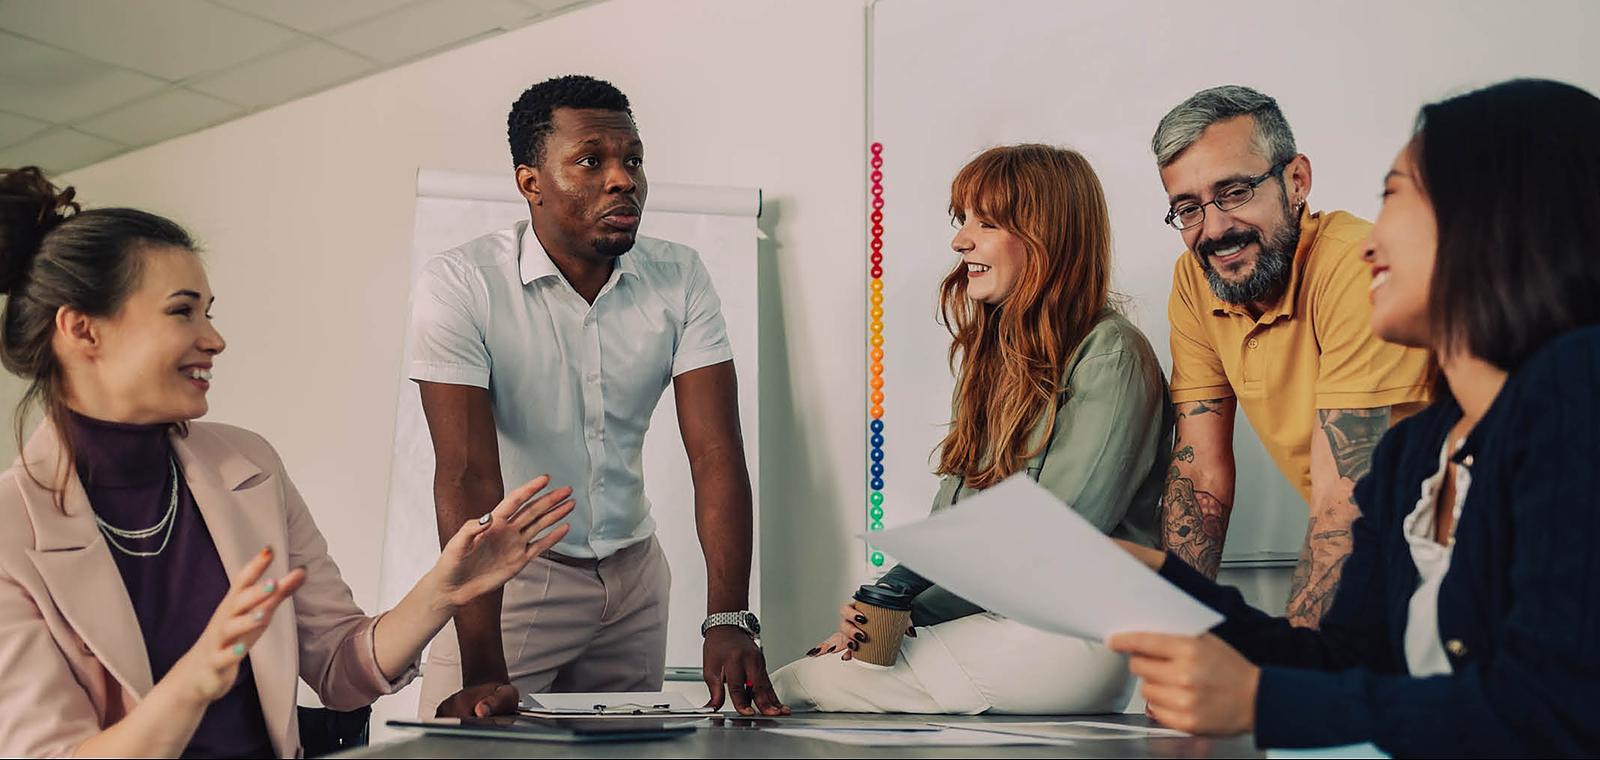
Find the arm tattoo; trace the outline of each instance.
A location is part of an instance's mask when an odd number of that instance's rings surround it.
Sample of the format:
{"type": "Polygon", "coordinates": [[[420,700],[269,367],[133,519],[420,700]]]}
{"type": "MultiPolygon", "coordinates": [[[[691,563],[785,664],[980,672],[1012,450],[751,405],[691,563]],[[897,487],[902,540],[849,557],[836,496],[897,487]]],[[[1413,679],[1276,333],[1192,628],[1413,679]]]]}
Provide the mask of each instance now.
{"type": "Polygon", "coordinates": [[[1329,443],[1339,475],[1355,483],[1365,476],[1370,469],[1371,456],[1377,444],[1389,427],[1390,412],[1387,407],[1374,409],[1318,410],[1319,421],[1329,443]]]}
{"type": "MultiPolygon", "coordinates": [[[[1315,628],[1331,606],[1352,544],[1349,526],[1359,514],[1357,506],[1346,496],[1324,505],[1314,506],[1306,537],[1292,582],[1288,613],[1290,620],[1296,625],[1315,628]]],[[[1388,408],[1373,409],[1319,410],[1318,415],[1322,431],[1326,435],[1338,474],[1347,490],[1370,471],[1371,457],[1377,443],[1388,429],[1390,412],[1388,408]]]]}
{"type": "Polygon", "coordinates": [[[1321,529],[1317,518],[1313,518],[1294,573],[1287,612],[1291,623],[1299,627],[1318,628],[1321,620],[1331,606],[1352,544],[1349,530],[1343,528],[1321,529]]]}
{"type": "Polygon", "coordinates": [[[1207,413],[1221,415],[1220,404],[1227,399],[1218,398],[1196,401],[1187,409],[1179,408],[1176,416],[1183,418],[1202,415],[1207,413]]]}
{"type": "MultiPolygon", "coordinates": [[[[1161,546],[1213,580],[1219,571],[1230,508],[1212,493],[1196,489],[1193,479],[1182,475],[1178,466],[1179,461],[1192,464],[1196,458],[1194,446],[1180,443],[1172,455],[1172,462],[1161,501],[1162,527],[1161,546]]],[[[1208,414],[1223,415],[1222,407],[1228,398],[1215,398],[1173,405],[1179,419],[1208,414]]]]}
{"type": "MultiPolygon", "coordinates": [[[[1197,570],[1214,580],[1219,570],[1229,513],[1227,506],[1209,492],[1195,489],[1193,480],[1182,476],[1175,465],[1170,469],[1162,502],[1163,530],[1162,542],[1164,547],[1197,570]]],[[[1192,448],[1186,446],[1190,461],[1193,455],[1192,448]]],[[[1184,451],[1180,451],[1174,458],[1181,458],[1184,451]]]]}

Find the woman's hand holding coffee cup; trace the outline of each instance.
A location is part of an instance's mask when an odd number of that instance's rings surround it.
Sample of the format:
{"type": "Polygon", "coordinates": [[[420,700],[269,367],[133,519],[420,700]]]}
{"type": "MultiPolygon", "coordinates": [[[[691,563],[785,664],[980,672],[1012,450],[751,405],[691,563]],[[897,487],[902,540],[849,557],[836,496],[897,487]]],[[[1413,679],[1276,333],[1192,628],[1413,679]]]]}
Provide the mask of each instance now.
{"type": "MultiPolygon", "coordinates": [[[[839,629],[809,651],[806,656],[813,657],[842,652],[842,659],[847,660],[852,659],[852,653],[871,640],[869,634],[860,627],[872,621],[868,616],[870,611],[861,609],[855,606],[854,602],[848,602],[839,609],[840,616],[839,629]]],[[[905,634],[912,637],[916,636],[914,629],[908,626],[905,634]]]]}
{"type": "Polygon", "coordinates": [[[843,651],[843,659],[851,659],[851,652],[868,639],[866,633],[856,625],[858,617],[862,623],[867,620],[852,604],[848,602],[839,609],[840,619],[838,630],[808,652],[808,656],[814,657],[843,651]]]}

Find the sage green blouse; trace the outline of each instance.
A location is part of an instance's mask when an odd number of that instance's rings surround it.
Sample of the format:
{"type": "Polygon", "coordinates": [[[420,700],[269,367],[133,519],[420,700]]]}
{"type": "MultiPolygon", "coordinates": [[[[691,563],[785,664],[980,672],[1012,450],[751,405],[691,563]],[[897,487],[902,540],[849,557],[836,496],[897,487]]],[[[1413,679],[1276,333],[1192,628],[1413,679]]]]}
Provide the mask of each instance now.
{"type": "MultiPolygon", "coordinates": [[[[1168,400],[1165,377],[1153,349],[1144,334],[1123,316],[1109,310],[1082,342],[1066,365],[1055,417],[1055,429],[1045,449],[1027,463],[1028,475],[1106,534],[1153,548],[1158,544],[1159,501],[1172,444],[1174,417],[1168,400]]],[[[912,612],[914,625],[930,625],[985,611],[977,606],[934,585],[903,566],[896,566],[881,579],[908,587],[917,595],[912,612]]],[[[959,475],[943,476],[931,510],[942,511],[977,493],[959,475]]],[[[1036,447],[1046,435],[1042,419],[1029,443],[1036,447]]]]}

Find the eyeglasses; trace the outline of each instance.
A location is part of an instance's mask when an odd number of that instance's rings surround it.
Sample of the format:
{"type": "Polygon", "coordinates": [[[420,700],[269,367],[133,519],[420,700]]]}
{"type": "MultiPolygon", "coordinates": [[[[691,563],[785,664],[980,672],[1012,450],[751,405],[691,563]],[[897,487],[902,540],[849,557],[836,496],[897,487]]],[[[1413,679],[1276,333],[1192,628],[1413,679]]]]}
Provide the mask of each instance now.
{"type": "Polygon", "coordinates": [[[1204,221],[1206,205],[1215,205],[1220,211],[1230,211],[1245,205],[1253,198],[1256,187],[1280,173],[1293,159],[1292,157],[1274,164],[1267,172],[1247,179],[1240,183],[1229,185],[1218,192],[1212,201],[1203,203],[1187,202],[1170,209],[1165,218],[1165,223],[1180,231],[1190,229],[1199,225],[1204,221]]]}

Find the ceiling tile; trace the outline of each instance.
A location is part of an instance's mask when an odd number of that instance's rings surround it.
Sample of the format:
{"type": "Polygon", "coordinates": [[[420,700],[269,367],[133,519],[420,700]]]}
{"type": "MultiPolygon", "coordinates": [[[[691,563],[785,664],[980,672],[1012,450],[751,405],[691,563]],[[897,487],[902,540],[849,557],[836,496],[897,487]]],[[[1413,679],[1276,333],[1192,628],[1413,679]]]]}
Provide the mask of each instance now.
{"type": "Polygon", "coordinates": [[[427,0],[328,36],[330,41],[366,56],[387,63],[397,63],[502,28],[514,28],[535,14],[530,8],[510,0],[477,0],[473,2],[454,2],[450,0],[427,0]]]}
{"type": "Polygon", "coordinates": [[[0,0],[0,28],[99,60],[174,81],[222,69],[286,46],[301,35],[275,24],[200,0],[140,0],[136,2],[42,2],[38,0],[0,0]]]}
{"type": "Polygon", "coordinates": [[[274,0],[268,3],[257,0],[213,0],[241,11],[310,33],[319,34],[330,31],[378,16],[407,4],[414,0],[340,0],[336,3],[329,0],[274,0]]]}
{"type": "Polygon", "coordinates": [[[0,101],[7,111],[49,122],[63,123],[106,110],[151,94],[166,86],[159,80],[91,60],[81,56],[0,32],[0,101]]]}
{"type": "Polygon", "coordinates": [[[0,150],[0,166],[13,167],[36,165],[44,169],[47,174],[57,174],[91,164],[127,150],[125,146],[65,128],[57,128],[15,145],[0,150]]]}
{"type": "Polygon", "coordinates": [[[252,108],[258,108],[285,102],[349,80],[375,68],[376,64],[362,57],[320,42],[313,42],[282,52],[257,59],[220,74],[187,85],[191,89],[252,108]]]}
{"type": "Polygon", "coordinates": [[[76,127],[86,133],[131,145],[147,145],[194,131],[220,122],[242,110],[237,106],[209,96],[179,88],[175,88],[110,112],[79,122],[76,127]]]}
{"type": "Polygon", "coordinates": [[[0,111],[0,146],[8,146],[19,142],[44,130],[51,125],[44,122],[11,113],[0,111]]]}

